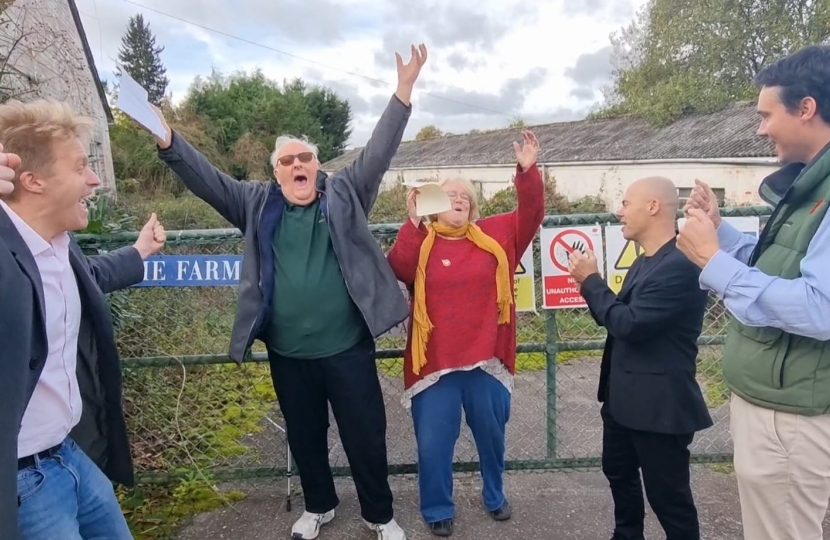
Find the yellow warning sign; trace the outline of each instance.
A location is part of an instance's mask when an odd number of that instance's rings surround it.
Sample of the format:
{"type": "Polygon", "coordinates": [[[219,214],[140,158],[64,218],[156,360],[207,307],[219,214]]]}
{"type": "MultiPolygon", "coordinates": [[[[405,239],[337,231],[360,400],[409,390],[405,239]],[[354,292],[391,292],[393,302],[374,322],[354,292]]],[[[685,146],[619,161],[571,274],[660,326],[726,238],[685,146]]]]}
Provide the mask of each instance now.
{"type": "Polygon", "coordinates": [[[641,246],[632,240],[627,240],[614,265],[614,268],[618,270],[625,270],[629,269],[637,258],[641,255],[643,251],[641,246]]]}
{"type": "Polygon", "coordinates": [[[524,266],[521,261],[520,261],[515,271],[515,275],[522,275],[526,274],[526,270],[524,266]]]}

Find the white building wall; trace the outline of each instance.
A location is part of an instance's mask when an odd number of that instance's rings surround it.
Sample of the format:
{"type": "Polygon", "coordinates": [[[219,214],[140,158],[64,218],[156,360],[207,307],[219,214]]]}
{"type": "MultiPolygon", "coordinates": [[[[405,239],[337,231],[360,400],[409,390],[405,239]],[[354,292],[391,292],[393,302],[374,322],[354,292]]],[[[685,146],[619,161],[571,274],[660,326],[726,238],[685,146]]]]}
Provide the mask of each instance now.
{"type": "MultiPolygon", "coordinates": [[[[723,189],[727,205],[763,204],[757,194],[758,186],[765,176],[776,170],[780,166],[773,161],[760,159],[743,162],[690,162],[686,161],[660,162],[547,164],[540,165],[549,177],[555,178],[558,191],[572,201],[587,196],[599,195],[611,211],[615,211],[621,203],[626,189],[633,181],[648,176],[664,176],[672,180],[680,189],[693,187],[695,179],[706,181],[713,189],[723,189]]],[[[475,182],[480,186],[483,195],[488,198],[497,192],[509,186],[514,173],[514,167],[498,165],[461,168],[419,168],[390,170],[384,177],[383,189],[391,188],[400,181],[431,180],[462,177],[475,182]]]]}

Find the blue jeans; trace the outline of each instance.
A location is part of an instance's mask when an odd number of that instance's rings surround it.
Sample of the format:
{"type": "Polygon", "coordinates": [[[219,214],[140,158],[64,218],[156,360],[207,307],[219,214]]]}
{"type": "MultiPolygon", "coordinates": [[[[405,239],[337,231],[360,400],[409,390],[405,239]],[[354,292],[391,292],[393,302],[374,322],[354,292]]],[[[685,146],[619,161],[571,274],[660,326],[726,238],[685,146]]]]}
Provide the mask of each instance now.
{"type": "Polygon", "coordinates": [[[420,508],[424,521],[431,523],[454,517],[452,463],[455,444],[460,433],[462,407],[476,444],[483,483],[483,502],[488,511],[498,510],[506,501],[503,486],[506,424],[509,420],[511,395],[502,383],[478,367],[471,371],[457,371],[444,375],[434,384],[413,397],[412,410],[418,453],[418,473],[420,497],[420,508]]]}
{"type": "Polygon", "coordinates": [[[115,495],[112,484],[100,469],[69,437],[52,459],[36,459],[36,464],[17,472],[20,531],[24,540],[60,539],[65,540],[132,540],[132,536],[115,495]]]}

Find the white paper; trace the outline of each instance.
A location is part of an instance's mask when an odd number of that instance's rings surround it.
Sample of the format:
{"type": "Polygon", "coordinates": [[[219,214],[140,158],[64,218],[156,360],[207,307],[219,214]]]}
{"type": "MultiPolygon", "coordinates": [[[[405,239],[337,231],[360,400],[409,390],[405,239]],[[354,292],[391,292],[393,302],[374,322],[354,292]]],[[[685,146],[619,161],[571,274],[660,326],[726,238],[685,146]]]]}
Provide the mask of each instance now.
{"type": "Polygon", "coordinates": [[[405,182],[404,185],[411,188],[418,189],[419,193],[416,196],[416,212],[419,217],[441,213],[452,209],[452,205],[449,198],[440,186],[434,182],[405,182]]]}
{"type": "Polygon", "coordinates": [[[119,93],[116,107],[118,108],[156,136],[161,139],[166,139],[166,132],[161,121],[149,104],[147,91],[142,87],[122,68],[119,77],[119,93]]]}

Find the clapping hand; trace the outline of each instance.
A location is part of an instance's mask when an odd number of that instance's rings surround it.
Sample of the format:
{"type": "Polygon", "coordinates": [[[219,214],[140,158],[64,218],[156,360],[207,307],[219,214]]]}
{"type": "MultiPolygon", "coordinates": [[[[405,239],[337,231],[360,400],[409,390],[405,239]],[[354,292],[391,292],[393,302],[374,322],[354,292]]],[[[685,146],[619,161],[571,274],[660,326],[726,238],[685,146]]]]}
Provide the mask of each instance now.
{"type": "Polygon", "coordinates": [[[709,261],[719,250],[718,238],[716,228],[708,213],[699,208],[692,208],[688,210],[686,222],[677,236],[677,248],[692,262],[703,269],[709,261]]]}
{"type": "Polygon", "coordinates": [[[581,251],[575,248],[569,255],[569,271],[572,277],[580,284],[591,275],[599,273],[597,256],[590,250],[581,251]]]}
{"type": "Polygon", "coordinates": [[[695,180],[695,185],[684,208],[684,213],[687,220],[690,216],[690,210],[697,209],[703,211],[717,228],[720,226],[721,220],[720,212],[718,206],[717,198],[712,189],[704,182],[699,180],[695,180]]]}

